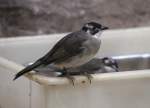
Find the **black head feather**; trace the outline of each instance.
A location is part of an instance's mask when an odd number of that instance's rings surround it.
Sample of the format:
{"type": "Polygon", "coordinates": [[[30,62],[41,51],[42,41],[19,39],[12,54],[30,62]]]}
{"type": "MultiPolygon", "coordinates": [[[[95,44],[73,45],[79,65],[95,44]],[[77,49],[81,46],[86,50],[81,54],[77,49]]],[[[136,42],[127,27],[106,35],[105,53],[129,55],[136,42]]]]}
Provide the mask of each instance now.
{"type": "Polygon", "coordinates": [[[108,29],[109,28],[101,25],[101,24],[94,22],[88,22],[90,23],[86,23],[82,28],[83,31],[87,32],[88,31],[93,35],[94,35],[100,31],[108,29]]]}

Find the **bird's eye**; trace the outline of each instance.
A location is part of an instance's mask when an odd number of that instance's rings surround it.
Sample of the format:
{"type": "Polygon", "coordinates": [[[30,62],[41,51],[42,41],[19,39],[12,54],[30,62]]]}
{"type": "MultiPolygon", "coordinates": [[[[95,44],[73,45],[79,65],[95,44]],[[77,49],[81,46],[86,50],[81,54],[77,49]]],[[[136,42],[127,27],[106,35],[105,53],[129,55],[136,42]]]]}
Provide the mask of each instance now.
{"type": "Polygon", "coordinates": [[[94,27],[93,29],[95,32],[99,32],[99,28],[94,27]]]}
{"type": "Polygon", "coordinates": [[[82,30],[86,32],[88,30],[88,26],[86,25],[82,27],[82,30]]]}

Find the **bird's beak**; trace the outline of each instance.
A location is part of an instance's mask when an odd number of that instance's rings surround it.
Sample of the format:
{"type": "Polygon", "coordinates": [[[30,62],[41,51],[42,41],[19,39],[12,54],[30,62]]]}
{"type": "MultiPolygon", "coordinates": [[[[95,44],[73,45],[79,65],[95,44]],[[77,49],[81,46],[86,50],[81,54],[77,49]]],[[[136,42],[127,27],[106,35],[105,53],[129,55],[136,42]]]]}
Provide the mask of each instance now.
{"type": "Polygon", "coordinates": [[[102,25],[101,30],[106,30],[110,28],[104,26],[103,26],[102,25]]]}

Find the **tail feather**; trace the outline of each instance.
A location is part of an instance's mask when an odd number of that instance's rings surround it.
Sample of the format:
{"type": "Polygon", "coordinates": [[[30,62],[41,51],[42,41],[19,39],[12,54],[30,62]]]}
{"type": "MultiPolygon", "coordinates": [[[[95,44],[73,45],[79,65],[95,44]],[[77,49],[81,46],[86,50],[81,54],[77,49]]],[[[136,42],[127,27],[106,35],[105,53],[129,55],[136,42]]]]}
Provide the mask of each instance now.
{"type": "Polygon", "coordinates": [[[41,61],[37,61],[33,64],[28,66],[16,74],[13,80],[15,80],[26,73],[27,73],[37,67],[41,65],[43,63],[41,61]]]}

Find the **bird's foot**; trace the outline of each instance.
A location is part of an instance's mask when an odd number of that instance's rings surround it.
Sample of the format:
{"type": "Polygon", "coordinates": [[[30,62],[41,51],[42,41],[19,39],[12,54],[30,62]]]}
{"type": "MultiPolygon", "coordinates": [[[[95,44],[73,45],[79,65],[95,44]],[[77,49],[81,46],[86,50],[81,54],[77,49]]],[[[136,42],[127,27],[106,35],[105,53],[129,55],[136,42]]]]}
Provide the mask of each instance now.
{"type": "Polygon", "coordinates": [[[69,75],[66,76],[73,86],[75,85],[74,81],[75,81],[74,77],[69,75]]]}
{"type": "Polygon", "coordinates": [[[74,77],[70,75],[70,74],[65,67],[64,69],[63,69],[65,73],[64,76],[70,81],[73,86],[75,85],[74,82],[75,81],[74,77]]]}

